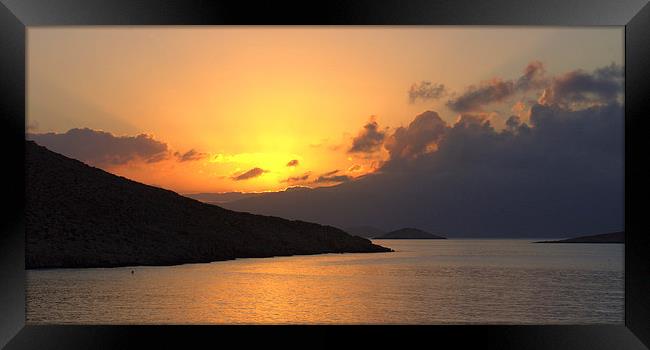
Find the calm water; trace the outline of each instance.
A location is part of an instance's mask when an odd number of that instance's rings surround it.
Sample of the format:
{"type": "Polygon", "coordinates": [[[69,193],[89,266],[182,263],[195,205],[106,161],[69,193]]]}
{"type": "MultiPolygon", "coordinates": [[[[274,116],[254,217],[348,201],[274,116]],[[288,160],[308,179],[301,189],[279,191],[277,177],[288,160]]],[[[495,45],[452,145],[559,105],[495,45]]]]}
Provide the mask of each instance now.
{"type": "Polygon", "coordinates": [[[131,274],[132,268],[35,270],[27,273],[27,322],[31,324],[54,323],[95,324],[217,324],[230,323],[259,324],[310,323],[378,324],[506,323],[511,324],[551,324],[623,323],[624,297],[623,244],[533,244],[525,240],[423,240],[413,241],[377,240],[376,243],[395,249],[396,253],[352,254],[335,254],[240,260],[169,267],[135,267],[135,274],[131,274]]]}

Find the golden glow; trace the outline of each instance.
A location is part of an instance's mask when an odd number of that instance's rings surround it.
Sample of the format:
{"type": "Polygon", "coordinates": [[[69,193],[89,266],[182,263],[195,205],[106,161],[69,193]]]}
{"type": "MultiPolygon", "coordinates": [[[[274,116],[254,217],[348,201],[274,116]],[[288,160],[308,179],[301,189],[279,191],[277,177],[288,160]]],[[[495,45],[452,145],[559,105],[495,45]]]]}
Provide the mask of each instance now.
{"type": "Polygon", "coordinates": [[[621,58],[622,31],[590,28],[534,28],[513,30],[508,28],[383,27],[276,27],[272,28],[218,27],[181,28],[169,27],[36,27],[28,29],[28,93],[27,120],[32,132],[65,132],[74,127],[108,131],[116,135],[155,134],[157,140],[167,143],[171,153],[193,149],[207,155],[202,160],[179,162],[172,156],[157,163],[135,162],[106,169],[131,179],[183,192],[272,191],[295,185],[322,186],[313,182],[320,174],[338,170],[343,175],[356,177],[373,171],[386,153],[381,151],[371,156],[347,153],[352,139],[373,114],[381,128],[404,126],[424,110],[434,110],[451,123],[456,116],[445,107],[445,100],[409,103],[406,90],[415,82],[426,80],[443,83],[452,91],[460,91],[469,84],[496,76],[519,76],[521,68],[534,59],[543,60],[550,71],[564,71],[577,67],[591,69],[621,58]],[[232,177],[255,168],[265,170],[260,176],[237,181],[232,177]],[[292,159],[300,161],[297,166],[285,166],[292,159]],[[575,51],[572,45],[581,42],[581,50],[575,51]],[[286,181],[308,175],[306,180],[286,181]],[[573,53],[569,56],[562,54],[563,48],[573,53]],[[600,40],[583,40],[595,36],[600,40]]]}

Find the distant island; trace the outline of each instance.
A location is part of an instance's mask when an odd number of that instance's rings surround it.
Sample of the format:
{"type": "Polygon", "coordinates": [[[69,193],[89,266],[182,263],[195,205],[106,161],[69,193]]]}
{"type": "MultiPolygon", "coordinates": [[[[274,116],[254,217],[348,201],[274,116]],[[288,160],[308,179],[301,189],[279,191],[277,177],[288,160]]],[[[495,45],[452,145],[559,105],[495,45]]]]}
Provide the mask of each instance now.
{"type": "Polygon", "coordinates": [[[366,238],[372,238],[380,236],[385,235],[387,232],[378,228],[370,226],[356,226],[354,227],[350,227],[342,229],[349,234],[366,238]]]}
{"type": "Polygon", "coordinates": [[[70,268],[148,265],[172,265],[188,263],[200,263],[231,259],[329,253],[355,253],[388,252],[393,250],[372,243],[367,239],[350,235],[337,228],[301,221],[232,211],[185,197],[171,191],[139,183],[104,171],[51,151],[30,141],[26,141],[25,159],[26,181],[25,227],[26,237],[26,265],[27,269],[42,268],[70,268]]]}
{"type": "Polygon", "coordinates": [[[612,232],[614,233],[609,233],[593,235],[583,236],[572,238],[559,240],[549,241],[539,241],[533,243],[624,243],[625,241],[624,232],[612,232]]]}
{"type": "Polygon", "coordinates": [[[438,236],[422,230],[414,228],[405,228],[396,230],[380,236],[374,237],[376,239],[446,239],[446,237],[438,236]]]}

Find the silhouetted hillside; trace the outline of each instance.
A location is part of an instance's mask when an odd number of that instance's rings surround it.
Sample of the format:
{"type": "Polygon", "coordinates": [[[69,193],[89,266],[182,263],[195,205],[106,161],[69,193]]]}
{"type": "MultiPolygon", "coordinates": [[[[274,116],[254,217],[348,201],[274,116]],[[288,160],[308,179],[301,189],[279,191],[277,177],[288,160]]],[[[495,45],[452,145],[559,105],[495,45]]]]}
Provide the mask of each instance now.
{"type": "Polygon", "coordinates": [[[624,243],[625,241],[624,232],[615,232],[613,233],[608,233],[595,235],[583,236],[572,238],[560,240],[550,241],[546,241],[534,242],[537,243],[624,243]]]}
{"type": "Polygon", "coordinates": [[[359,237],[354,237],[334,227],[286,219],[235,212],[187,198],[170,191],[142,184],[114,175],[61,155],[28,141],[26,147],[26,268],[67,267],[101,267],[143,265],[166,265],[203,262],[250,257],[265,257],[286,255],[353,252],[385,252],[390,250],[359,237]]]}
{"type": "Polygon", "coordinates": [[[393,231],[392,231],[384,235],[373,238],[380,239],[446,239],[445,237],[439,236],[414,228],[405,228],[393,231]]]}

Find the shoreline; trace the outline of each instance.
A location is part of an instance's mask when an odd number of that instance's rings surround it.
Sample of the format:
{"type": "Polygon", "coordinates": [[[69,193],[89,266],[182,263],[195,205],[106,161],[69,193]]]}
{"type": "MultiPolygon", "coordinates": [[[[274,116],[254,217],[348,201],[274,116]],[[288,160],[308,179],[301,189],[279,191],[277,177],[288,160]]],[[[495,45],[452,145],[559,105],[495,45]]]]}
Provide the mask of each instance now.
{"type": "Polygon", "coordinates": [[[188,265],[199,264],[206,264],[230,261],[252,259],[266,259],[286,257],[312,256],[321,255],[326,255],[330,254],[334,255],[349,254],[365,254],[388,253],[392,253],[396,251],[386,247],[382,247],[390,250],[385,251],[376,251],[342,252],[322,252],[316,253],[276,255],[247,257],[239,257],[206,261],[198,261],[179,263],[168,264],[126,265],[96,266],[73,266],[51,267],[35,267],[25,268],[25,271],[35,271],[58,270],[87,269],[103,269],[126,268],[149,267],[168,267],[188,265]]]}

